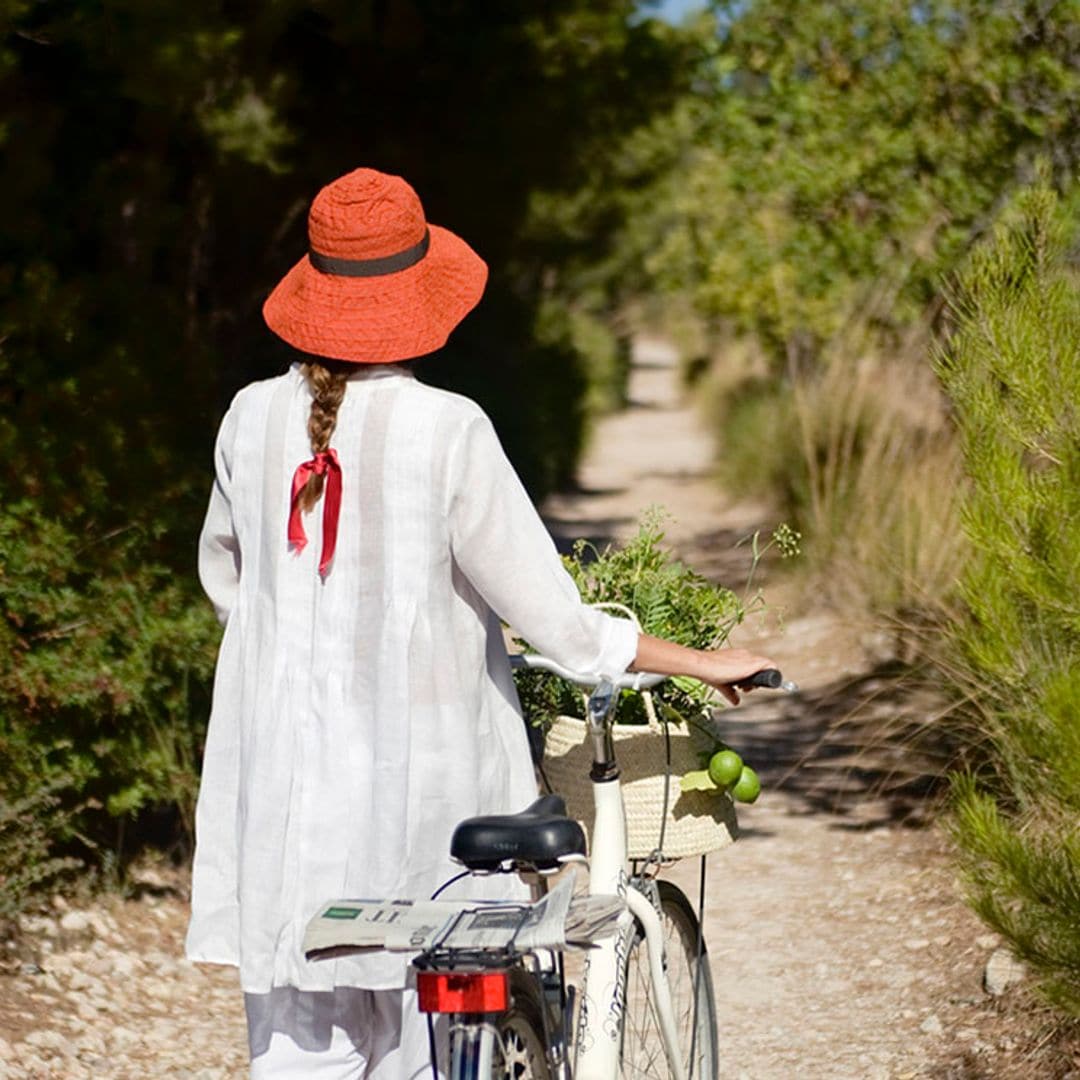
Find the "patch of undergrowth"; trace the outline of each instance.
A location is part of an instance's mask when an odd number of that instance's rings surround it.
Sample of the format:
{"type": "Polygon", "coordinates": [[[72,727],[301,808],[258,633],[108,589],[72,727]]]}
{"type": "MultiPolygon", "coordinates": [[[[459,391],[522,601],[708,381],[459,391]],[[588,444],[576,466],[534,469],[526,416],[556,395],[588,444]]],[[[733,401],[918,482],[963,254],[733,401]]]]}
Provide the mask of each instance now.
{"type": "Polygon", "coordinates": [[[126,828],[131,849],[139,842],[139,823],[152,814],[166,813],[184,830],[192,822],[200,750],[218,633],[216,622],[190,580],[178,578],[154,559],[153,537],[135,528],[99,536],[91,526],[44,515],[30,501],[19,501],[0,513],[0,915],[9,915],[80,862],[96,868],[117,860],[118,838],[126,828]]]}
{"type": "Polygon", "coordinates": [[[956,779],[953,828],[976,910],[1036,973],[1045,996],[1070,1013],[1080,1016],[1080,406],[1080,291],[1075,256],[1076,227],[1048,187],[1038,186],[1020,196],[987,242],[974,252],[954,299],[955,333],[936,361],[940,377],[953,403],[967,477],[961,509],[968,550],[960,583],[963,609],[945,626],[937,659],[949,678],[958,682],[964,692],[966,721],[981,733],[986,766],[956,779]]]}

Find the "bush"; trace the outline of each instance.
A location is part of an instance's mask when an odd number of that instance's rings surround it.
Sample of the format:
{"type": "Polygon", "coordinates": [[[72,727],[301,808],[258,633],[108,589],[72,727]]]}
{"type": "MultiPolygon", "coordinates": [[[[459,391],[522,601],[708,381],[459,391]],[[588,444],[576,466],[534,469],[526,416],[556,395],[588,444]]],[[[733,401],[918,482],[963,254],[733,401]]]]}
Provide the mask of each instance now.
{"type": "Polygon", "coordinates": [[[962,515],[970,550],[961,580],[963,615],[946,628],[940,660],[950,675],[958,677],[985,736],[986,768],[956,781],[955,832],[976,909],[1036,971],[1049,998],[1080,1016],[1080,408],[1080,298],[1076,267],[1068,261],[1075,231],[1047,186],[1023,192],[998,225],[991,240],[974,252],[954,298],[955,335],[936,361],[940,376],[953,401],[968,479],[962,515]]]}
{"type": "MultiPolygon", "coordinates": [[[[56,852],[78,840],[84,853],[112,840],[116,822],[165,806],[189,829],[193,816],[199,753],[218,629],[192,578],[179,583],[169,571],[151,561],[153,538],[135,529],[100,537],[40,513],[32,503],[21,501],[0,516],[0,830],[33,817],[33,829],[19,828],[32,879],[35,864],[46,878],[56,852]]],[[[0,906],[17,903],[34,882],[0,867],[0,906]]]]}
{"type": "Polygon", "coordinates": [[[55,884],[58,878],[83,866],[80,860],[70,856],[57,856],[52,852],[57,839],[69,831],[71,813],[63,811],[56,790],[65,787],[66,779],[59,776],[27,796],[9,802],[0,791],[0,931],[13,922],[31,896],[55,884]]]}

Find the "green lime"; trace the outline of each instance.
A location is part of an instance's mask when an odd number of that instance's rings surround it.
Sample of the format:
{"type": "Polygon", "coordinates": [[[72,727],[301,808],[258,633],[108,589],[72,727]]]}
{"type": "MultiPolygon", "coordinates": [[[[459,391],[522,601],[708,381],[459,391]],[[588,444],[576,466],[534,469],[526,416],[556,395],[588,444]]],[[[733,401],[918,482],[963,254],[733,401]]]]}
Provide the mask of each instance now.
{"type": "Polygon", "coordinates": [[[713,754],[709,761],[708,770],[709,776],[718,787],[725,788],[739,780],[744,767],[741,757],[734,751],[729,749],[722,749],[713,754]]]}
{"type": "Polygon", "coordinates": [[[731,791],[732,797],[737,801],[745,803],[753,803],[759,796],[761,789],[760,779],[754,770],[747,766],[743,766],[741,773],[731,791]]]}

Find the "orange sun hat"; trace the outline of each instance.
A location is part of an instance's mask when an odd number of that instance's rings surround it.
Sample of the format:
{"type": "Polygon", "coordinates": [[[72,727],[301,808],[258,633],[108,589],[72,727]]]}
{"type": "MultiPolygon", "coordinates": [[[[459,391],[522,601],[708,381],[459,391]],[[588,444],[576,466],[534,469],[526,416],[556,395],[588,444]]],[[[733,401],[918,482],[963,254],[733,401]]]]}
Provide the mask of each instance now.
{"type": "Polygon", "coordinates": [[[388,363],[425,355],[443,346],[452,330],[477,305],[487,281],[487,264],[461,239],[445,228],[427,224],[418,195],[404,179],[362,167],[334,181],[318,192],[308,216],[309,251],[283,278],[263,305],[263,316],[270,329],[293,347],[313,355],[359,363],[388,363]]]}

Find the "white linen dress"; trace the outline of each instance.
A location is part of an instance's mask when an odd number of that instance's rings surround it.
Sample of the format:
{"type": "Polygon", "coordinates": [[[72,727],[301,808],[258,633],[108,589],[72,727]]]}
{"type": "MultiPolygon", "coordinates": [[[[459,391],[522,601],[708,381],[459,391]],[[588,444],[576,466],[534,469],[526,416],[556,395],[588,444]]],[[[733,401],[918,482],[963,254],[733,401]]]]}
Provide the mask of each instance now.
{"type": "MultiPolygon", "coordinates": [[[[286,541],[292,473],[312,456],[307,430],[311,393],[297,363],[286,374],[241,389],[222,422],[216,446],[216,478],[200,543],[200,578],[224,626],[198,803],[188,958],[239,966],[243,991],[260,995],[279,985],[318,991],[344,986],[389,989],[404,987],[406,960],[387,954],[307,963],[299,947],[306,922],[323,902],[342,897],[425,897],[459,869],[447,854],[452,829],[465,816],[522,810],[536,795],[534,775],[498,617],[568,668],[615,677],[630,666],[638,637],[631,624],[585,606],[482,410],[466,398],[424,385],[399,366],[360,367],[348,383],[331,443],[340,458],[343,485],[336,553],[325,579],[318,574],[324,499],[303,519],[309,542],[299,554],[286,541]]],[[[518,886],[513,878],[487,878],[455,885],[456,895],[489,895],[518,886]]]]}

